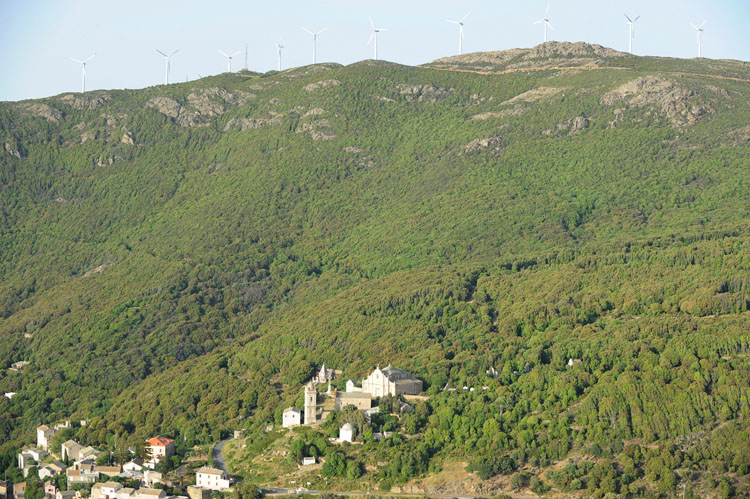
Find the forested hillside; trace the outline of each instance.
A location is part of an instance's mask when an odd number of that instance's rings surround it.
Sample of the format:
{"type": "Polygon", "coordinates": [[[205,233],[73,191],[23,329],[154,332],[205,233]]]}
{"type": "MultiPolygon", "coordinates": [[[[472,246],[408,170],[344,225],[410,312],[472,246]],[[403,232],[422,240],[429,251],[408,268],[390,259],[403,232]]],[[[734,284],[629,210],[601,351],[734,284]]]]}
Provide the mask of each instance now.
{"type": "Polygon", "coordinates": [[[588,489],[592,494],[673,494],[680,483],[708,494],[748,493],[750,418],[750,63],[634,57],[595,45],[549,43],[533,49],[461,56],[414,68],[370,60],[344,67],[328,63],[266,74],[240,73],[133,91],[96,91],[0,105],[0,392],[16,392],[12,399],[0,396],[0,451],[7,452],[32,438],[35,425],[64,418],[92,419],[78,437],[96,446],[116,435],[131,443],[157,432],[208,444],[225,431],[243,426],[256,433],[268,422],[279,424],[282,409],[300,400],[301,386],[321,363],[343,370],[343,379],[359,379],[376,365],[394,364],[423,379],[431,397],[402,427],[412,437],[372,453],[367,475],[386,488],[432,472],[453,461],[470,461],[482,478],[520,473],[539,491],[588,489]]]}

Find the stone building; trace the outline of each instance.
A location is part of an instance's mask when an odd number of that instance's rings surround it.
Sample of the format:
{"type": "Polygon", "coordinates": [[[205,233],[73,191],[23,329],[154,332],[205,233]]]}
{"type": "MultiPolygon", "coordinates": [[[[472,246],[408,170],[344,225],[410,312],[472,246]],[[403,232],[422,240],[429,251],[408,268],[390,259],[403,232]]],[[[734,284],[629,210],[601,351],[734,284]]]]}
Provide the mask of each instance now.
{"type": "Polygon", "coordinates": [[[317,390],[314,382],[310,381],[305,387],[305,391],[304,424],[312,424],[316,422],[317,416],[317,390]]]}
{"type": "Polygon", "coordinates": [[[289,407],[283,411],[282,418],[282,427],[287,428],[302,424],[301,423],[302,413],[299,409],[293,407],[289,407]]]}

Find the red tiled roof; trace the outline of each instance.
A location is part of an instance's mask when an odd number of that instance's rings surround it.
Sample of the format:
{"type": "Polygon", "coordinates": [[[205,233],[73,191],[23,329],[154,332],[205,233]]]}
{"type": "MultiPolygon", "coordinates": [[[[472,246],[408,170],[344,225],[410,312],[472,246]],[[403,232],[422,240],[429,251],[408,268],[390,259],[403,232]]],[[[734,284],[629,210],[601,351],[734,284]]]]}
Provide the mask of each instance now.
{"type": "Polygon", "coordinates": [[[155,437],[154,437],[147,440],[147,443],[151,446],[157,446],[164,447],[173,442],[174,442],[174,440],[160,435],[155,437]]]}

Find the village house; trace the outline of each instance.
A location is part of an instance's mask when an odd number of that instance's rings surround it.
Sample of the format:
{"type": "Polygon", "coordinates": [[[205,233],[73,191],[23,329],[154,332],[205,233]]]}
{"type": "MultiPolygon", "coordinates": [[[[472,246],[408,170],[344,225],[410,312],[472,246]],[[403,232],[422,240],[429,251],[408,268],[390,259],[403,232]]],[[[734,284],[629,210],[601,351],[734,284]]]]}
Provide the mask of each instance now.
{"type": "Polygon", "coordinates": [[[205,489],[197,486],[189,485],[187,488],[188,495],[190,499],[210,499],[211,495],[211,491],[209,489],[205,489]]]}
{"type": "Polygon", "coordinates": [[[13,498],[16,499],[23,499],[25,494],[26,485],[26,481],[22,482],[14,483],[12,489],[13,498]]]}
{"type": "Polygon", "coordinates": [[[38,476],[40,480],[44,480],[45,478],[52,477],[59,475],[65,472],[67,468],[65,465],[59,462],[56,462],[48,464],[38,468],[38,476]]]}
{"type": "Polygon", "coordinates": [[[53,481],[47,481],[49,482],[45,482],[44,490],[46,499],[47,498],[53,498],[57,495],[58,489],[56,485],[53,481]]]}
{"type": "Polygon", "coordinates": [[[167,458],[175,454],[175,445],[173,439],[159,435],[159,436],[154,437],[147,440],[148,446],[148,450],[150,453],[152,460],[157,462],[162,458],[167,458]]]}
{"type": "Polygon", "coordinates": [[[196,484],[197,486],[212,490],[219,491],[225,490],[231,487],[231,478],[223,471],[215,468],[203,467],[196,470],[196,484]]]}
{"type": "Polygon", "coordinates": [[[117,492],[123,488],[122,484],[112,481],[102,483],[100,482],[93,485],[90,492],[90,499],[117,499],[117,492]]]}
{"type": "Polygon", "coordinates": [[[137,490],[136,489],[133,499],[163,499],[167,497],[166,492],[162,489],[142,488],[137,490]]]}
{"type": "Polygon", "coordinates": [[[73,440],[68,440],[61,445],[61,457],[63,460],[76,461],[80,460],[80,454],[83,447],[79,444],[73,440]]]}
{"type": "Polygon", "coordinates": [[[55,432],[54,430],[45,424],[37,427],[37,447],[44,449],[47,449],[55,432]]]}
{"type": "Polygon", "coordinates": [[[152,487],[158,483],[163,483],[163,477],[162,473],[153,471],[148,469],[144,471],[143,478],[142,482],[148,487],[152,487]]]}
{"type": "Polygon", "coordinates": [[[55,499],[80,499],[81,497],[80,492],[78,491],[70,490],[66,491],[62,491],[58,490],[55,496],[55,499]]]}
{"type": "Polygon", "coordinates": [[[12,494],[12,483],[7,480],[0,480],[0,499],[8,499],[12,494]]]}
{"type": "Polygon", "coordinates": [[[123,487],[118,491],[116,495],[117,499],[131,499],[135,496],[137,492],[135,489],[128,487],[123,487]]]}
{"type": "Polygon", "coordinates": [[[289,428],[301,424],[302,416],[302,412],[298,409],[293,407],[289,407],[283,411],[282,418],[282,427],[289,428]]]}
{"type": "Polygon", "coordinates": [[[110,476],[110,477],[119,476],[122,472],[122,468],[119,466],[104,466],[94,465],[92,471],[93,471],[103,475],[110,476]]]}
{"type": "Polygon", "coordinates": [[[316,464],[316,458],[314,457],[303,457],[302,462],[302,466],[307,466],[316,464]]]}
{"type": "MultiPolygon", "coordinates": [[[[30,448],[24,449],[18,454],[17,459],[19,469],[26,470],[31,467],[32,463],[41,463],[43,459],[49,455],[47,452],[38,448],[32,447],[30,448]]],[[[24,478],[27,472],[25,471],[24,478]]]]}
{"type": "Polygon", "coordinates": [[[362,380],[362,391],[370,394],[374,397],[382,397],[390,394],[396,396],[401,394],[410,395],[416,395],[422,392],[423,386],[422,381],[411,376],[409,372],[389,366],[381,370],[378,366],[367,378],[362,380]]]}
{"type": "Polygon", "coordinates": [[[143,466],[144,462],[143,459],[136,458],[123,465],[123,472],[141,472],[145,466],[143,466]]]}
{"type": "Polygon", "coordinates": [[[99,474],[93,471],[81,470],[74,469],[73,467],[70,467],[65,470],[66,474],[67,483],[69,487],[76,484],[83,484],[94,483],[99,479],[99,474]]]}

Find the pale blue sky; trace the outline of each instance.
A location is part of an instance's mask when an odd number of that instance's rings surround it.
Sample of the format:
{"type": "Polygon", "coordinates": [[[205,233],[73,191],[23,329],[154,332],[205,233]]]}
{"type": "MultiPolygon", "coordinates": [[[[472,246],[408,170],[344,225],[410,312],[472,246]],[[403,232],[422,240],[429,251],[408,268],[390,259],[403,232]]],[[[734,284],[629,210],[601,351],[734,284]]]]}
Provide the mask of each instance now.
{"type": "MultiPolygon", "coordinates": [[[[312,41],[300,26],[316,30],[329,27],[318,39],[318,62],[330,61],[347,64],[372,57],[372,48],[365,45],[370,37],[368,15],[380,26],[392,29],[379,36],[379,58],[414,65],[457,53],[457,27],[446,22],[472,11],[465,25],[464,52],[495,50],[532,46],[542,42],[542,27],[531,23],[543,16],[548,0],[470,0],[458,1],[436,0],[308,0],[245,1],[221,0],[0,0],[0,63],[0,100],[15,100],[53,95],[68,91],[80,91],[80,66],[68,57],[84,58],[95,52],[97,57],[88,64],[87,90],[103,88],[138,88],[163,83],[164,59],[154,50],[170,51],[181,49],[172,61],[171,81],[183,81],[226,71],[226,60],[216,49],[234,52],[249,44],[249,68],[260,72],[276,68],[275,41],[280,39],[285,47],[282,59],[284,68],[311,63],[312,41]]],[[[703,57],[750,60],[750,0],[550,0],[551,39],[563,41],[588,41],[627,51],[627,26],[622,12],[642,16],[636,25],[635,54],[681,57],[696,57],[696,36],[689,22],[698,24],[708,17],[703,40],[703,57]]],[[[233,70],[243,67],[243,54],[233,59],[233,70]]]]}

